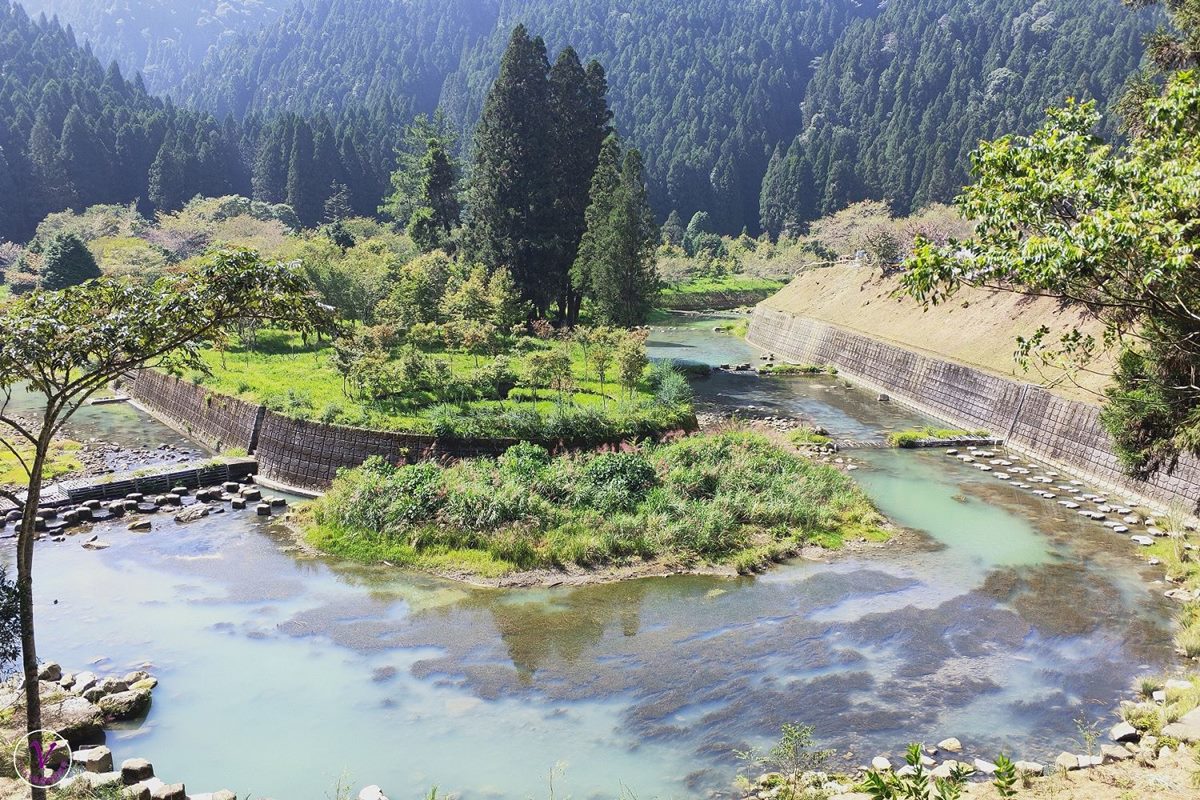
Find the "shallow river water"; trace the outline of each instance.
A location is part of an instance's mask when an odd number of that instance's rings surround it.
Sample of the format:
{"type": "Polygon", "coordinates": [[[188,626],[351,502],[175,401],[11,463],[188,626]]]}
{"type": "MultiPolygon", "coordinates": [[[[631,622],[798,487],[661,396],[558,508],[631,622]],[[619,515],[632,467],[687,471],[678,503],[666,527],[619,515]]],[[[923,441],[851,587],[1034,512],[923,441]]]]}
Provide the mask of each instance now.
{"type": "MultiPolygon", "coordinates": [[[[766,744],[784,721],[813,723],[822,743],[850,752],[853,765],[908,743],[958,736],[973,754],[1049,758],[1078,739],[1074,718],[1105,719],[1134,674],[1171,660],[1169,610],[1132,563],[1126,538],[935,452],[855,451],[856,476],[890,519],[921,532],[915,544],[818,563],[793,562],[758,578],[671,577],[584,588],[498,591],[297,556],[269,520],[227,513],[181,527],[160,518],[149,535],[98,525],[110,549],[91,553],[72,541],[38,547],[39,651],[73,669],[92,664],[122,672],[148,662],[161,681],[145,724],[108,735],[116,757],[149,757],[160,775],[195,792],[227,788],[280,799],[330,797],[340,776],[355,787],[377,782],[394,798],[419,796],[435,785],[468,798],[536,798],[555,797],[695,797],[728,788],[738,766],[733,749],[766,744]]],[[[828,378],[770,379],[718,375],[697,384],[702,403],[757,406],[806,416],[840,436],[868,438],[912,421],[908,414],[828,378]]],[[[691,321],[689,326],[653,332],[675,357],[745,361],[744,345],[691,321]]]]}

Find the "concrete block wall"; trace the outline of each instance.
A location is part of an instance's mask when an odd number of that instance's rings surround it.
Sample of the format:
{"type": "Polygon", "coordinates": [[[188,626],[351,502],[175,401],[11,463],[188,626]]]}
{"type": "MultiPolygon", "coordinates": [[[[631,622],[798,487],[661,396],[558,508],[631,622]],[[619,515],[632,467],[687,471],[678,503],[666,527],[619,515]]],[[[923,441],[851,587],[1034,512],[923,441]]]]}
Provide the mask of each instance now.
{"type": "Polygon", "coordinates": [[[378,431],[292,419],[267,411],[262,426],[257,453],[260,473],[269,480],[297,488],[321,490],[328,487],[340,468],[355,468],[372,456],[381,456],[393,463],[407,463],[436,458],[461,458],[504,453],[516,440],[443,440],[436,437],[409,433],[378,431]]]}
{"type": "MultiPolygon", "coordinates": [[[[270,481],[299,489],[320,491],[328,488],[340,468],[357,468],[370,456],[381,456],[393,463],[500,455],[518,441],[514,439],[444,439],[429,435],[363,429],[288,418],[262,406],[207,392],[201,387],[145,369],[138,377],[131,393],[135,400],[150,412],[217,451],[231,447],[243,447],[257,458],[259,474],[270,481]]],[[[618,446],[620,442],[587,442],[557,441],[540,443],[552,452],[603,446],[618,446]]]]}
{"type": "Polygon", "coordinates": [[[1016,450],[1086,478],[1107,490],[1124,492],[1158,504],[1180,505],[1193,514],[1200,510],[1200,461],[1190,456],[1182,458],[1171,473],[1159,473],[1144,481],[1125,475],[1099,421],[1098,407],[1060,398],[1039,387],[1007,379],[859,335],[822,322],[760,306],[754,311],[747,339],[754,344],[793,362],[834,366],[852,380],[889,395],[897,401],[957,427],[987,430],[1016,450]]]}
{"type": "Polygon", "coordinates": [[[139,372],[131,391],[132,398],[159,418],[203,444],[214,452],[232,449],[242,449],[248,453],[254,450],[256,432],[261,411],[260,406],[234,398],[210,392],[203,387],[148,369],[139,372]]]}

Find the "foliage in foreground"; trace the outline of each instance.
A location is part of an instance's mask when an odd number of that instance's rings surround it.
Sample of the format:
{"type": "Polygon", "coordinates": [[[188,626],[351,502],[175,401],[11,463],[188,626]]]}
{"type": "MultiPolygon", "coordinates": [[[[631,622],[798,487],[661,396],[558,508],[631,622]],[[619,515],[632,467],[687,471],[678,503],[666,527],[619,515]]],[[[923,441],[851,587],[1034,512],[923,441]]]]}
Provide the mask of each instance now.
{"type": "MultiPolygon", "coordinates": [[[[1137,109],[1137,134],[1123,147],[1104,142],[1093,133],[1101,118],[1095,104],[1074,102],[1050,111],[1048,120],[1029,137],[1006,137],[983,145],[972,159],[977,180],[957,201],[964,216],[979,221],[973,239],[939,245],[919,241],[904,278],[908,291],[921,302],[946,302],[960,285],[969,284],[1054,297],[1086,309],[1106,325],[1105,344],[1123,349],[1101,419],[1125,467],[1136,476],[1172,467],[1180,452],[1200,452],[1200,272],[1196,267],[1200,246],[1194,231],[1200,216],[1200,194],[1196,190],[1200,156],[1200,74],[1184,70],[1173,77],[1162,92],[1137,109]]],[[[1046,326],[1021,341],[1017,355],[1025,359],[1036,353],[1071,366],[1086,363],[1101,344],[1073,330],[1050,348],[1046,326]]]]}
{"type": "Polygon", "coordinates": [[[671,557],[686,562],[731,562],[746,572],[791,553],[807,541],[835,547],[845,535],[882,537],[881,518],[863,492],[842,472],[790,453],[759,434],[733,431],[685,439],[635,452],[570,454],[553,457],[538,444],[517,444],[500,458],[463,461],[450,466],[426,463],[394,467],[377,458],[340,475],[329,492],[312,506],[307,537],[317,546],[344,557],[429,569],[456,568],[493,576],[519,569],[604,566],[633,558],[671,557]]]}

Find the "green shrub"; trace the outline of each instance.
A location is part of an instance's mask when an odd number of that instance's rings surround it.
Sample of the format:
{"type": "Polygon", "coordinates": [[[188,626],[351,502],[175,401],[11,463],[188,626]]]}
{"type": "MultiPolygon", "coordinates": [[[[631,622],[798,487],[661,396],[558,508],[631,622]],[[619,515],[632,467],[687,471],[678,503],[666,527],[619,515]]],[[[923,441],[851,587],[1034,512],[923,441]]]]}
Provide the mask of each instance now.
{"type": "Polygon", "coordinates": [[[789,452],[757,434],[730,432],[709,436],[697,436],[631,453],[584,453],[551,457],[545,448],[529,443],[516,444],[500,457],[466,460],[447,466],[431,463],[395,467],[376,457],[356,470],[340,472],[329,492],[312,506],[308,538],[317,546],[348,557],[442,568],[453,562],[458,568],[501,572],[515,568],[603,564],[635,556],[647,558],[664,555],[687,560],[728,561],[739,569],[752,570],[789,555],[807,540],[835,543],[845,533],[879,532],[880,517],[865,496],[843,473],[789,452]]]}

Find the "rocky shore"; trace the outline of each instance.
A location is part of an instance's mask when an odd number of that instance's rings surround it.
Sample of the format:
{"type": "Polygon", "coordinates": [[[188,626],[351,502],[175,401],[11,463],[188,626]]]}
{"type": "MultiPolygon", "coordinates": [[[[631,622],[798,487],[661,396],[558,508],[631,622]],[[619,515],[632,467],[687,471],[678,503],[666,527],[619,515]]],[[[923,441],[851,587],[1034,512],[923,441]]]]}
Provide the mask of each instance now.
{"type": "MultiPolygon", "coordinates": [[[[188,794],[183,784],[169,784],[156,777],[151,762],[138,758],[126,759],[117,768],[112,752],[105,744],[105,729],[114,724],[143,719],[150,710],[153,692],[159,682],[145,668],[118,675],[101,675],[91,670],[65,672],[56,662],[45,662],[39,670],[39,693],[42,701],[43,727],[58,734],[70,745],[70,762],[68,775],[52,789],[52,797],[85,797],[106,789],[120,790],[120,797],[130,800],[236,800],[234,793],[226,790],[212,794],[188,794]]],[[[3,739],[5,759],[0,759],[0,798],[27,797],[28,785],[17,777],[11,755],[25,735],[24,690],[22,680],[14,678],[0,686],[0,735],[3,739]]]]}
{"type": "MultiPolygon", "coordinates": [[[[269,516],[282,510],[288,505],[285,498],[264,495],[252,475],[240,482],[226,482],[219,486],[194,489],[179,485],[164,493],[149,495],[137,492],[128,494],[122,499],[106,501],[89,500],[77,505],[39,507],[36,519],[37,538],[60,542],[96,523],[129,518],[128,530],[145,533],[153,528],[153,517],[160,515],[171,516],[176,523],[187,523],[229,510],[244,510],[252,508],[258,516],[269,516]]],[[[22,515],[20,511],[12,510],[0,516],[0,538],[14,538],[22,515]]],[[[105,549],[108,545],[94,535],[82,543],[85,548],[95,550],[105,549]]]]}
{"type": "MultiPolygon", "coordinates": [[[[1108,733],[1107,742],[1089,741],[1086,753],[1062,751],[1051,764],[1020,760],[1012,762],[1009,770],[1016,796],[1051,797],[1060,800],[1125,800],[1140,796],[1171,800],[1197,797],[1191,772],[1200,768],[1189,745],[1200,744],[1200,709],[1191,711],[1160,736],[1145,735],[1126,722],[1117,723],[1108,733]],[[1127,793],[1139,785],[1154,786],[1152,794],[1127,793]]],[[[741,800],[804,800],[817,797],[827,800],[872,800],[871,783],[923,785],[963,777],[962,797],[993,798],[1008,797],[997,789],[997,777],[1003,783],[1005,770],[987,758],[964,755],[964,745],[956,738],[948,738],[933,746],[922,746],[898,764],[884,754],[848,773],[813,771],[790,773],[776,771],[739,779],[741,800]]]]}

